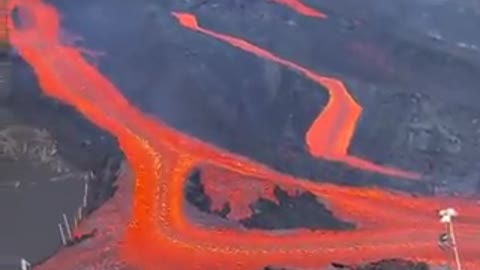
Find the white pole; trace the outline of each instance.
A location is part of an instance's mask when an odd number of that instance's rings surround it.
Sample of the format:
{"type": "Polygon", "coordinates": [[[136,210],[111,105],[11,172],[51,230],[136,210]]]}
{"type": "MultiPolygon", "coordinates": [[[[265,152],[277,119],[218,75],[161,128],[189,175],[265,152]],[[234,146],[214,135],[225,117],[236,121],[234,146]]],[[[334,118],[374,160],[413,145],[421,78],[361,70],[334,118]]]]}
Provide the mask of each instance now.
{"type": "Polygon", "coordinates": [[[65,215],[67,214],[63,214],[63,218],[67,233],[68,239],[69,240],[73,239],[72,238],[72,234],[68,220],[67,216],[65,215]]]}
{"type": "Polygon", "coordinates": [[[462,267],[458,249],[455,235],[453,226],[453,222],[449,222],[449,230],[452,242],[453,249],[456,263],[456,266],[457,270],[462,270],[462,267]]]}
{"type": "Polygon", "coordinates": [[[67,244],[65,236],[62,225],[61,223],[58,223],[58,226],[62,242],[63,245],[66,245],[67,244]]]}
{"type": "Polygon", "coordinates": [[[31,269],[31,265],[26,259],[22,258],[20,263],[21,265],[21,269],[24,270],[29,270],[31,269]]]}
{"type": "Polygon", "coordinates": [[[86,180],[85,181],[84,187],[83,202],[83,208],[86,208],[87,206],[88,189],[88,182],[90,181],[86,180]]]}
{"type": "Polygon", "coordinates": [[[447,255],[447,270],[451,270],[452,268],[452,261],[451,263],[453,252],[452,253],[451,241],[452,243],[449,228],[449,223],[445,223],[445,232],[448,238],[447,241],[448,241],[447,244],[448,245],[446,251],[447,255]]]}
{"type": "Polygon", "coordinates": [[[83,216],[83,208],[81,207],[79,207],[77,212],[78,218],[78,220],[80,223],[83,217],[82,214],[83,216]]]}
{"type": "Polygon", "coordinates": [[[76,229],[78,225],[78,221],[76,216],[74,215],[73,219],[74,221],[74,225],[73,229],[75,230],[76,229]]]}

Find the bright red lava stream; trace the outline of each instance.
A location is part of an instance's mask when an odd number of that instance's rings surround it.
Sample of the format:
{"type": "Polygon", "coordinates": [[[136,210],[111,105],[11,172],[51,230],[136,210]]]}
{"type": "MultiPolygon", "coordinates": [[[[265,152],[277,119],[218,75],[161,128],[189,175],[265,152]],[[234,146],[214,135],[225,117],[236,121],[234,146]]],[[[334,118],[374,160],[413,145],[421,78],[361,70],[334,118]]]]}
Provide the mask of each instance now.
{"type": "Polygon", "coordinates": [[[311,17],[325,19],[323,18],[327,18],[327,15],[322,12],[303,4],[301,0],[272,0],[275,2],[282,4],[291,8],[300,14],[311,17]]]}
{"type": "Polygon", "coordinates": [[[353,137],[356,126],[362,112],[362,108],[349,93],[343,82],[337,79],[320,75],[317,73],[290,61],[284,59],[268,51],[242,39],[227,35],[218,33],[204,28],[199,25],[195,16],[191,14],[183,13],[173,13],[184,27],[197,31],[230,44],[236,47],[282,65],[303,74],[308,78],[326,88],[330,94],[330,98],[325,108],[314,121],[307,132],[306,139],[311,155],[331,160],[343,162],[351,166],[383,174],[411,179],[420,179],[421,175],[417,173],[404,171],[399,169],[379,165],[364,159],[352,156],[348,154],[348,148],[353,137]]]}
{"type": "MultiPolygon", "coordinates": [[[[442,229],[434,210],[453,205],[461,214],[456,225],[463,262],[468,270],[480,269],[480,207],[470,200],[422,198],[375,189],[343,187],[294,178],[247,159],[192,138],[144,114],[128,102],[114,85],[83,57],[80,49],[60,42],[60,16],[55,9],[39,0],[17,0],[12,2],[29,16],[30,26],[15,29],[11,20],[11,41],[25,60],[33,67],[44,93],[72,105],[97,125],[116,136],[135,174],[135,183],[133,215],[121,245],[123,257],[134,269],[161,270],[204,270],[217,269],[240,270],[258,270],[267,265],[272,265],[302,269],[318,269],[333,261],[358,262],[389,257],[402,257],[423,260],[432,263],[444,263],[447,257],[437,246],[436,240],[442,229]],[[184,186],[193,169],[199,167],[206,169],[205,177],[221,175],[236,188],[242,185],[237,181],[254,182],[257,189],[269,193],[271,189],[262,189],[276,184],[291,190],[308,190],[326,202],[338,217],[355,222],[360,228],[349,232],[296,230],[284,232],[222,228],[211,229],[193,222],[185,214],[184,186]]],[[[349,95],[342,82],[322,76],[242,40],[201,28],[193,15],[175,13],[182,25],[301,72],[309,78],[325,86],[331,94],[331,101],[306,135],[313,153],[326,158],[337,159],[358,167],[380,172],[408,176],[416,176],[402,171],[378,166],[362,160],[349,157],[346,153],[361,108],[349,95]]],[[[237,191],[232,207],[248,202],[265,194],[251,195],[248,189],[237,191]]],[[[232,191],[230,185],[225,185],[220,192],[232,191]]],[[[211,185],[220,179],[207,179],[207,183],[211,185]]]]}

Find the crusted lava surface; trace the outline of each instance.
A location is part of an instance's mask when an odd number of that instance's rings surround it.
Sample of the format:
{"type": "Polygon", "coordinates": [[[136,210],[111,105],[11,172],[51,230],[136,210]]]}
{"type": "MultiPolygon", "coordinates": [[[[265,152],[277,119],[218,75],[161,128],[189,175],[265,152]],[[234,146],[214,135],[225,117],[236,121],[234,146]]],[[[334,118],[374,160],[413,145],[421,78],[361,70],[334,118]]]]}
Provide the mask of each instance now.
{"type": "MultiPolygon", "coordinates": [[[[21,56],[33,69],[45,94],[74,107],[95,124],[117,138],[129,164],[112,199],[111,178],[98,184],[99,195],[92,195],[89,218],[80,224],[75,233],[97,231],[94,237],[68,248],[40,265],[38,269],[163,269],[167,270],[210,269],[253,270],[272,265],[294,269],[327,267],[331,261],[358,262],[396,256],[444,264],[447,257],[436,245],[436,236],[442,230],[435,213],[438,208],[452,205],[459,208],[462,214],[458,227],[466,267],[478,267],[480,217],[475,202],[477,179],[471,157],[477,155],[476,108],[472,98],[478,67],[473,43],[441,36],[442,46],[438,45],[438,32],[434,37],[421,25],[398,26],[398,35],[392,34],[398,14],[384,6],[366,5],[354,13],[349,0],[345,5],[291,1],[254,1],[250,3],[205,1],[193,4],[186,1],[127,3],[50,1],[56,8],[39,1],[16,0],[23,24],[12,25],[12,42],[21,56]],[[438,195],[460,194],[471,198],[434,198],[438,195]],[[76,34],[84,38],[82,46],[94,49],[89,51],[80,47],[76,34]],[[448,89],[455,86],[454,98],[448,89]]],[[[416,5],[412,2],[402,6],[402,10],[428,9],[428,4],[416,5]]],[[[455,5],[447,1],[439,10],[450,11],[455,5]]]]}

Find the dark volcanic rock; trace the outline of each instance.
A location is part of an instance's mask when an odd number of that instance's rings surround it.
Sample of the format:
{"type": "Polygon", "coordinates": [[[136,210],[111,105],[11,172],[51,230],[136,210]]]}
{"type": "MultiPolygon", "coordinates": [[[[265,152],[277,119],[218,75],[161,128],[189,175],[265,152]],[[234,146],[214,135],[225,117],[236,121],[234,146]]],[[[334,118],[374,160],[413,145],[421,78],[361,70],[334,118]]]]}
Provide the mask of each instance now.
{"type": "Polygon", "coordinates": [[[83,36],[89,48],[106,52],[106,57],[100,59],[99,66],[131,100],[145,111],[194,136],[268,164],[282,171],[317,180],[353,185],[376,185],[431,194],[447,188],[447,193],[473,193],[472,185],[479,181],[478,168],[480,134],[478,124],[480,110],[477,105],[479,78],[479,53],[472,48],[480,43],[471,26],[478,24],[478,18],[472,11],[470,1],[408,1],[399,3],[395,1],[359,3],[352,1],[306,1],[331,15],[328,20],[315,20],[298,14],[284,6],[261,0],[249,1],[203,1],[197,4],[190,1],[122,1],[121,5],[112,0],[94,1],[78,1],[50,0],[64,12],[64,24],[68,30],[83,36]],[[305,149],[304,132],[329,99],[324,87],[316,85],[299,74],[203,35],[181,27],[173,17],[170,11],[188,11],[197,14],[202,25],[217,31],[244,38],[270,50],[281,56],[322,73],[334,75],[346,82],[352,93],[365,109],[351,148],[352,153],[381,163],[418,171],[434,182],[434,187],[364,172],[340,164],[312,159],[305,149]],[[432,31],[441,33],[443,41],[432,38],[432,31]],[[462,31],[455,31],[457,23],[462,26],[462,31]],[[466,49],[463,43],[472,45],[466,49]]]}
{"type": "MultiPolygon", "coordinates": [[[[356,266],[339,263],[332,263],[329,269],[336,270],[431,270],[427,264],[420,262],[416,262],[400,259],[386,259],[381,261],[373,262],[360,266],[356,266]]],[[[293,269],[283,268],[279,268],[268,266],[263,269],[266,270],[295,270],[293,269]]]]}
{"type": "MultiPolygon", "coordinates": [[[[278,204],[269,200],[261,199],[251,205],[253,215],[240,221],[242,225],[248,228],[256,228],[268,230],[280,230],[300,228],[319,229],[327,229],[346,230],[353,229],[355,225],[339,219],[310,193],[306,192],[295,196],[290,196],[280,188],[276,187],[275,194],[278,204]]],[[[216,215],[225,219],[230,211],[230,207],[227,203],[222,211],[212,211],[210,198],[204,191],[200,177],[201,171],[195,171],[191,176],[186,187],[186,197],[187,201],[202,211],[208,213],[216,215]]]]}
{"type": "Polygon", "coordinates": [[[278,204],[269,200],[261,199],[253,206],[255,214],[241,222],[247,227],[266,229],[270,230],[303,228],[316,229],[339,230],[345,230],[354,229],[355,225],[351,223],[343,221],[336,217],[323,203],[319,202],[313,194],[307,192],[294,196],[290,196],[280,188],[276,188],[275,195],[279,202],[278,204]]]}
{"type": "Polygon", "coordinates": [[[352,270],[428,270],[430,269],[428,265],[424,263],[420,262],[416,262],[399,259],[387,259],[376,262],[369,263],[365,265],[361,266],[353,267],[352,270]]]}
{"type": "Polygon", "coordinates": [[[87,193],[86,204],[82,212],[84,216],[100,206],[113,195],[116,176],[121,156],[115,140],[109,135],[95,127],[73,109],[41,94],[34,75],[28,65],[19,59],[15,59],[13,65],[13,76],[14,90],[6,101],[0,108],[0,167],[2,174],[0,181],[0,256],[18,258],[23,257],[33,263],[41,261],[54,254],[61,246],[61,240],[57,224],[62,222],[62,213],[67,215],[70,227],[74,227],[74,217],[78,217],[78,209],[83,206],[84,188],[85,182],[89,183],[87,193]]]}

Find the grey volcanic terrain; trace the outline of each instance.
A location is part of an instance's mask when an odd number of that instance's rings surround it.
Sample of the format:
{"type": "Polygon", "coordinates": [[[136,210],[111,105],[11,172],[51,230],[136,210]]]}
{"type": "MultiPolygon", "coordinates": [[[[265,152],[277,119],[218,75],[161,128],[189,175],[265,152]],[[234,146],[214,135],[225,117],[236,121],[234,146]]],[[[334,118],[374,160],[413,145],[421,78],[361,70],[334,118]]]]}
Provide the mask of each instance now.
{"type": "Polygon", "coordinates": [[[97,192],[110,190],[113,179],[110,177],[103,187],[99,186],[106,170],[116,170],[115,166],[119,164],[119,160],[113,163],[108,161],[122,156],[114,138],[95,127],[74,110],[42,95],[34,75],[28,65],[19,59],[13,59],[13,90],[7,98],[0,101],[0,167],[2,174],[0,181],[0,269],[16,269],[17,265],[12,265],[12,260],[18,264],[20,258],[24,258],[33,263],[41,261],[58,251],[62,244],[57,224],[62,222],[62,215],[67,214],[71,226],[73,226],[73,218],[83,203],[83,197],[86,196],[88,204],[84,212],[85,214],[103,203],[112,194],[102,194],[97,192]],[[85,194],[84,185],[85,181],[91,182],[89,191],[85,194]]]}
{"type": "Polygon", "coordinates": [[[378,185],[426,193],[460,193],[471,196],[478,194],[480,180],[477,161],[480,156],[480,108],[477,104],[480,68],[479,39],[476,29],[480,26],[479,7],[475,1],[351,1],[304,1],[309,5],[330,15],[325,21],[306,17],[285,6],[265,0],[191,1],[73,1],[50,0],[63,11],[66,30],[84,37],[85,47],[105,53],[98,61],[99,66],[136,105],[181,130],[201,139],[268,164],[282,171],[323,181],[360,185],[378,185]],[[364,109],[350,152],[377,162],[420,172],[426,176],[423,184],[413,184],[389,177],[368,173],[339,164],[313,159],[305,149],[304,133],[329,99],[325,89],[293,71],[187,29],[181,27],[171,14],[172,10],[196,13],[203,26],[216,31],[244,38],[285,58],[322,73],[342,79],[364,109]]]}

